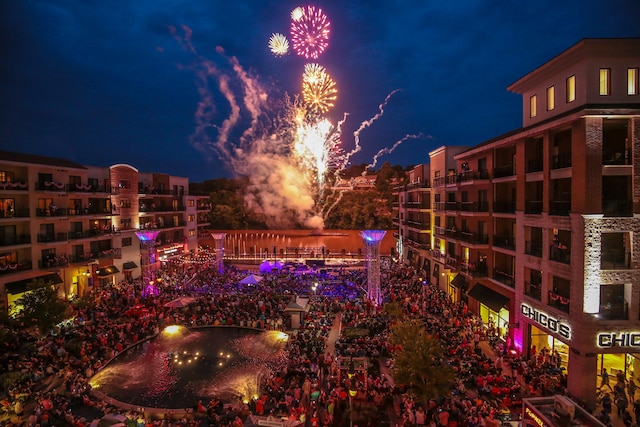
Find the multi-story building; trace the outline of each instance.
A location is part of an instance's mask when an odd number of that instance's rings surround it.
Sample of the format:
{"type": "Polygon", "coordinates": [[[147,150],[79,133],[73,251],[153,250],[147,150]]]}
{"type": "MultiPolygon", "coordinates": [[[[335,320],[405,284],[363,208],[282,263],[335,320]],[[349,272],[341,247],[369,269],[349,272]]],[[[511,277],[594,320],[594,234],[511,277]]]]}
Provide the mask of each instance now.
{"type": "Polygon", "coordinates": [[[453,299],[467,301],[471,310],[480,315],[486,324],[498,330],[508,346],[527,355],[545,348],[558,353],[567,379],[569,393],[595,406],[598,377],[604,368],[637,381],[640,374],[640,164],[640,39],[584,39],[509,86],[509,90],[523,96],[523,127],[450,156],[445,146],[430,153],[434,224],[431,280],[450,292],[453,299]]]}
{"type": "Polygon", "coordinates": [[[93,287],[101,284],[140,276],[140,245],[136,231],[151,229],[159,231],[156,248],[158,263],[197,249],[198,227],[197,216],[207,204],[200,197],[188,195],[188,179],[156,173],[141,173],[131,166],[122,164],[105,167],[85,166],[63,159],[2,151],[0,155],[0,290],[5,311],[19,299],[33,279],[42,278],[57,285],[61,295],[67,298],[84,294],[93,287]]]}

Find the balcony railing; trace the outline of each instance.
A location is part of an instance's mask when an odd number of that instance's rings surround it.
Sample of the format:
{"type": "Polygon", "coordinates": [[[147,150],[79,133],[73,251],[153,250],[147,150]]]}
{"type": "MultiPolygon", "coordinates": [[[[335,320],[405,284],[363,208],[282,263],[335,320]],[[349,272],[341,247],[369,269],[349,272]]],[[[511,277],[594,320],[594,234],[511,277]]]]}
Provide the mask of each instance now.
{"type": "Polygon", "coordinates": [[[36,182],[36,188],[35,186],[36,191],[43,191],[62,192],[66,192],[66,186],[63,182],[47,181],[41,182],[36,182]]]}
{"type": "Polygon", "coordinates": [[[525,254],[533,256],[540,258],[542,257],[542,242],[540,241],[526,241],[525,244],[525,254]]]}
{"type": "Polygon", "coordinates": [[[458,269],[460,264],[462,260],[460,257],[454,256],[446,256],[445,264],[448,266],[452,267],[454,269],[458,269]]]}
{"type": "Polygon", "coordinates": [[[436,187],[441,187],[445,185],[445,177],[438,177],[433,179],[433,186],[436,187]]]}
{"type": "Polygon", "coordinates": [[[458,233],[458,238],[463,241],[472,244],[488,244],[489,239],[487,234],[483,234],[475,233],[468,231],[462,231],[458,233]]]}
{"type": "Polygon", "coordinates": [[[494,267],[493,274],[493,279],[512,288],[516,287],[515,286],[515,275],[511,272],[505,271],[495,268],[494,267]]]}
{"type": "Polygon", "coordinates": [[[528,173],[539,172],[543,170],[543,160],[540,158],[536,158],[534,159],[530,159],[527,161],[527,165],[526,172],[528,173]]]}
{"type": "Polygon", "coordinates": [[[599,309],[598,318],[602,320],[628,320],[628,305],[629,305],[626,301],[622,302],[613,302],[601,301],[599,309]]]}
{"type": "Polygon", "coordinates": [[[444,236],[446,235],[446,231],[445,227],[438,226],[434,226],[433,231],[434,229],[434,235],[439,236],[444,236]]]}
{"type": "Polygon", "coordinates": [[[525,295],[526,295],[530,297],[539,301],[541,301],[542,294],[541,289],[541,284],[539,283],[525,282],[525,295]]]}
{"type": "Polygon", "coordinates": [[[488,170],[481,170],[477,171],[466,171],[459,174],[459,182],[466,182],[478,180],[485,180],[489,179],[489,174],[488,170]]]}
{"type": "Polygon", "coordinates": [[[57,208],[51,208],[47,209],[37,208],[36,211],[36,216],[39,217],[59,217],[68,216],[68,210],[65,208],[59,208],[55,207],[57,208]]]}
{"type": "Polygon", "coordinates": [[[608,249],[601,252],[601,270],[607,270],[630,269],[631,267],[631,253],[623,250],[608,249]]]}
{"type": "Polygon", "coordinates": [[[494,206],[493,211],[497,213],[515,213],[516,209],[516,205],[515,201],[496,201],[495,203],[494,201],[494,206]]]}
{"type": "Polygon", "coordinates": [[[526,201],[525,204],[525,213],[528,214],[538,214],[542,213],[543,207],[543,201],[539,201],[535,200],[537,201],[526,201]]]}
{"type": "Polygon", "coordinates": [[[611,217],[628,217],[633,216],[633,206],[631,200],[602,200],[602,211],[604,216],[611,217]]]}
{"type": "Polygon", "coordinates": [[[495,246],[515,251],[515,238],[512,236],[494,236],[493,241],[493,246],[495,246]]]}
{"type": "Polygon", "coordinates": [[[68,240],[73,240],[89,238],[97,237],[105,235],[112,234],[113,231],[109,228],[110,229],[96,229],[81,231],[72,231],[68,232],[68,240]]]}
{"type": "Polygon", "coordinates": [[[32,268],[32,261],[23,261],[21,262],[17,262],[13,263],[11,262],[3,264],[0,264],[0,275],[5,275],[17,272],[31,270],[32,268]]]}
{"type": "Polygon", "coordinates": [[[444,211],[446,206],[446,203],[444,202],[434,202],[433,206],[433,210],[436,211],[444,211]]]}
{"type": "Polygon", "coordinates": [[[631,165],[632,153],[632,149],[627,149],[619,151],[608,153],[603,152],[603,158],[602,165],[631,165]]]}
{"type": "Polygon", "coordinates": [[[550,205],[550,210],[549,214],[557,216],[568,216],[571,211],[571,201],[552,201],[550,205]]]}
{"type": "Polygon", "coordinates": [[[508,166],[495,167],[493,173],[494,179],[498,178],[507,177],[515,175],[515,169],[514,165],[506,165],[508,166]]]}
{"type": "Polygon", "coordinates": [[[94,258],[102,259],[103,258],[121,258],[121,248],[110,248],[112,249],[101,250],[97,250],[93,252],[94,256],[94,258]]]}
{"type": "Polygon", "coordinates": [[[452,201],[447,201],[449,202],[445,202],[445,210],[454,211],[455,211],[459,210],[459,206],[458,202],[452,201]]]}
{"type": "Polygon", "coordinates": [[[97,193],[111,193],[111,188],[103,185],[81,184],[71,183],[66,185],[66,191],[69,192],[97,193]]]}
{"type": "Polygon", "coordinates": [[[19,209],[14,209],[0,210],[0,218],[28,218],[30,214],[30,212],[28,208],[17,208],[19,209]]]}
{"type": "Polygon", "coordinates": [[[565,247],[556,245],[555,243],[550,246],[550,251],[549,258],[550,260],[566,264],[570,264],[570,248],[565,247]]]}
{"type": "Polygon", "coordinates": [[[572,164],[571,153],[563,153],[563,154],[552,156],[552,162],[551,169],[557,169],[571,167],[572,164]]]}
{"type": "Polygon", "coordinates": [[[560,310],[566,313],[569,313],[570,305],[570,298],[559,294],[549,290],[548,295],[548,305],[555,308],[560,310]]]}
{"type": "Polygon", "coordinates": [[[29,187],[27,182],[25,181],[17,181],[13,182],[9,181],[0,181],[0,191],[4,190],[19,191],[28,191],[29,187]]]}
{"type": "Polygon", "coordinates": [[[488,202],[461,202],[459,207],[460,211],[465,212],[488,212],[488,206],[489,208],[488,202]]]}
{"type": "Polygon", "coordinates": [[[22,234],[14,236],[8,237],[5,236],[4,238],[0,239],[0,246],[8,246],[17,245],[30,244],[31,242],[31,236],[28,234],[22,234]]]}
{"type": "Polygon", "coordinates": [[[486,264],[487,263],[479,264],[472,262],[461,262],[459,266],[459,271],[463,272],[475,278],[486,277],[488,270],[486,264]]]}
{"type": "Polygon", "coordinates": [[[143,204],[139,206],[139,212],[172,212],[185,211],[187,206],[181,205],[175,207],[173,206],[166,205],[156,206],[143,204]]]}
{"type": "Polygon", "coordinates": [[[60,255],[62,256],[57,256],[49,258],[42,259],[38,261],[38,268],[42,269],[55,268],[64,268],[69,266],[69,258],[65,255],[60,255]]]}
{"type": "Polygon", "coordinates": [[[41,243],[62,242],[67,241],[67,233],[54,233],[48,234],[44,233],[46,234],[38,234],[37,237],[37,242],[41,243]]]}

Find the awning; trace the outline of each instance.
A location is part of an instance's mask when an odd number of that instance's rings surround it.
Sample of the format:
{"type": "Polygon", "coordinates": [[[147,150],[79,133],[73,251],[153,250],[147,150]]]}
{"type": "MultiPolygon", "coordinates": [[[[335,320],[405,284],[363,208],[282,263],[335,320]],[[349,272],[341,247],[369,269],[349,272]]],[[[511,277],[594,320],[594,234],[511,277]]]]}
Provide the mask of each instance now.
{"type": "Polygon", "coordinates": [[[5,284],[5,289],[7,293],[14,294],[18,294],[23,293],[28,290],[28,285],[35,280],[43,280],[45,283],[49,282],[55,285],[63,283],[63,281],[58,273],[51,273],[45,275],[27,279],[11,282],[5,284]]]}
{"type": "Polygon", "coordinates": [[[138,267],[136,263],[132,261],[128,261],[123,264],[123,269],[134,269],[138,267]]]}
{"type": "Polygon", "coordinates": [[[112,265],[113,266],[104,267],[96,270],[96,274],[100,277],[104,277],[115,274],[119,272],[118,268],[112,265]]]}
{"type": "Polygon", "coordinates": [[[464,288],[466,283],[466,279],[462,274],[458,273],[451,281],[452,285],[458,288],[464,288]]]}
{"type": "Polygon", "coordinates": [[[509,302],[509,298],[491,289],[480,283],[476,283],[471,289],[468,293],[468,297],[469,296],[484,304],[492,310],[498,312],[509,302]]]}

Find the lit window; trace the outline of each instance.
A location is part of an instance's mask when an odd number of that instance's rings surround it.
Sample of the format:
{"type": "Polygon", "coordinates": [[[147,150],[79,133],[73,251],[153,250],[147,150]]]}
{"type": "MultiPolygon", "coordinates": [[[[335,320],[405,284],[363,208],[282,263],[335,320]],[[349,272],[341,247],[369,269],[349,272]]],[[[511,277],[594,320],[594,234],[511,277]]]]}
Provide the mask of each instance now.
{"type": "Polygon", "coordinates": [[[611,70],[607,68],[604,68],[599,70],[599,94],[605,96],[610,94],[610,83],[611,85],[610,78],[611,70]]]}
{"type": "Polygon", "coordinates": [[[569,103],[575,101],[576,97],[575,76],[575,75],[571,76],[566,79],[566,102],[569,103]]]}
{"type": "Polygon", "coordinates": [[[196,230],[192,229],[189,229],[188,234],[189,237],[192,237],[196,235],[196,230]]]}
{"type": "Polygon", "coordinates": [[[552,111],[555,107],[555,88],[556,87],[552,86],[548,88],[547,89],[547,111],[552,111]]]}
{"type": "Polygon", "coordinates": [[[639,68],[629,68],[627,74],[628,84],[627,82],[628,87],[627,92],[628,90],[628,95],[639,95],[639,68]]]}
{"type": "Polygon", "coordinates": [[[537,116],[537,97],[536,95],[532,95],[530,98],[530,117],[532,118],[537,116]]]}

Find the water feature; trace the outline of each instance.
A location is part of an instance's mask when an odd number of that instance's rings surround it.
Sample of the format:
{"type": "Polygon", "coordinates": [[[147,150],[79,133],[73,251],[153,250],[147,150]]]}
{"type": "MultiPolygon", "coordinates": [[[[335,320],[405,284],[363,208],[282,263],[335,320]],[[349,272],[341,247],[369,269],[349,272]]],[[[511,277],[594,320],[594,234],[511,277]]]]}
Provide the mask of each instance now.
{"type": "Polygon", "coordinates": [[[127,350],[119,355],[89,381],[93,388],[116,400],[138,406],[177,409],[193,407],[200,399],[206,404],[215,396],[225,401],[246,400],[256,396],[261,376],[278,368],[285,363],[284,349],[287,335],[276,331],[263,331],[234,327],[212,327],[192,329],[181,327],[169,327],[157,336],[127,350]]]}

